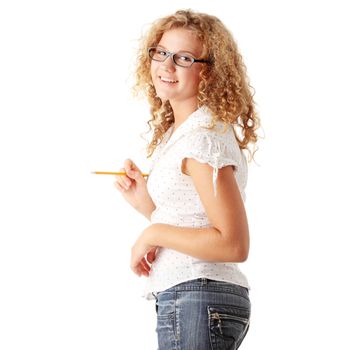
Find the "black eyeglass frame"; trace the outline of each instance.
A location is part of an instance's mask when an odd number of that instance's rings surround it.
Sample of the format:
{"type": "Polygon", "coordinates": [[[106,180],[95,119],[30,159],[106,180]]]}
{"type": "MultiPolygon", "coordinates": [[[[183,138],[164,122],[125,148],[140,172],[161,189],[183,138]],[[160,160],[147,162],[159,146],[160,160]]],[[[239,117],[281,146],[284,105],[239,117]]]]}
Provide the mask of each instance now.
{"type": "Polygon", "coordinates": [[[181,51],[174,53],[164,50],[166,49],[161,49],[157,47],[150,47],[147,49],[149,57],[153,60],[159,62],[163,62],[170,56],[174,64],[183,68],[190,68],[193,64],[194,63],[198,62],[199,63],[206,63],[210,64],[211,63],[210,60],[202,59],[196,59],[190,55],[186,55],[186,57],[190,58],[192,62],[191,63],[189,66],[184,66],[177,63],[176,62],[174,56],[180,53],[181,53],[181,51]],[[159,49],[166,54],[162,60],[156,59],[153,58],[150,52],[157,49],[159,49]]]}

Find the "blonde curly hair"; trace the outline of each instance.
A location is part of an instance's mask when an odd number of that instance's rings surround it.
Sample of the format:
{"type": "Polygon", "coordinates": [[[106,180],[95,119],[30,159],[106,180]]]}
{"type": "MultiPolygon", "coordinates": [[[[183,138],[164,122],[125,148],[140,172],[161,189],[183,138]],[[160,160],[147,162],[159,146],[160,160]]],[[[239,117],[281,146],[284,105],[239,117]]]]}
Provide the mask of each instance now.
{"type": "Polygon", "coordinates": [[[164,134],[174,122],[173,111],[169,101],[162,101],[157,95],[150,73],[151,61],[147,49],[158,45],[164,32],[173,29],[182,28],[193,31],[203,44],[202,56],[198,59],[207,58],[211,64],[203,64],[201,70],[198,97],[198,108],[204,105],[212,112],[212,128],[218,120],[233,125],[234,133],[240,148],[248,151],[252,159],[256,151],[255,147],[258,137],[255,131],[260,127],[260,120],[254,107],[253,95],[246,72],[246,67],[232,35],[224,25],[217,17],[202,13],[195,12],[191,10],[179,10],[175,14],[159,19],[152,24],[147,34],[142,37],[137,57],[136,75],[136,82],[133,88],[135,95],[142,93],[146,96],[150,105],[151,119],[147,122],[153,133],[152,139],[147,147],[147,156],[150,157],[163,138],[164,134]],[[250,145],[254,145],[254,153],[250,149],[250,145]]]}

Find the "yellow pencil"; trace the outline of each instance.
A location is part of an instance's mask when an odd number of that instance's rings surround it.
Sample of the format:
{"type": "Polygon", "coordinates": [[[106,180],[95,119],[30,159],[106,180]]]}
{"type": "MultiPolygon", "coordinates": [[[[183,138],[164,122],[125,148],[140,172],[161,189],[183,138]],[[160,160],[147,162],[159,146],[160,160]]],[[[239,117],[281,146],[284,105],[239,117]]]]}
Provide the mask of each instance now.
{"type": "MultiPolygon", "coordinates": [[[[111,172],[101,171],[95,171],[97,172],[92,172],[90,173],[95,174],[112,175],[126,175],[126,173],[124,172],[111,172]]],[[[148,177],[150,175],[148,174],[142,173],[143,178],[144,177],[148,177]]]]}

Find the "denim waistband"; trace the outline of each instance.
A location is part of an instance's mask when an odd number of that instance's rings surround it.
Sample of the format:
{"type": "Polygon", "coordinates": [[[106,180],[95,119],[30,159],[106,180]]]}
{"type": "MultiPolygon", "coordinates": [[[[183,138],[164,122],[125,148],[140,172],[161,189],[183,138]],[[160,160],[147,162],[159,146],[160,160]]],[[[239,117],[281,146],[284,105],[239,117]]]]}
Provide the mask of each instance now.
{"type": "Polygon", "coordinates": [[[229,282],[221,281],[214,280],[206,278],[199,278],[192,280],[181,283],[166,290],[163,292],[170,292],[193,291],[210,291],[230,293],[236,294],[249,299],[249,290],[245,287],[235,284],[229,282]]]}

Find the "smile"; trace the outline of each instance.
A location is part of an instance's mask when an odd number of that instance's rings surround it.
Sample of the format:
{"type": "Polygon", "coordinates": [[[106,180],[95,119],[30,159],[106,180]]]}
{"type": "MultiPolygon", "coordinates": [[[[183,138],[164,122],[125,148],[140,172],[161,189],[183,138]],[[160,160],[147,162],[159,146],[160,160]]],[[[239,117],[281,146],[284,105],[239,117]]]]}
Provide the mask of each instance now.
{"type": "Polygon", "coordinates": [[[159,76],[161,77],[159,77],[161,81],[168,83],[177,83],[178,81],[179,80],[174,80],[166,78],[159,76]]]}

